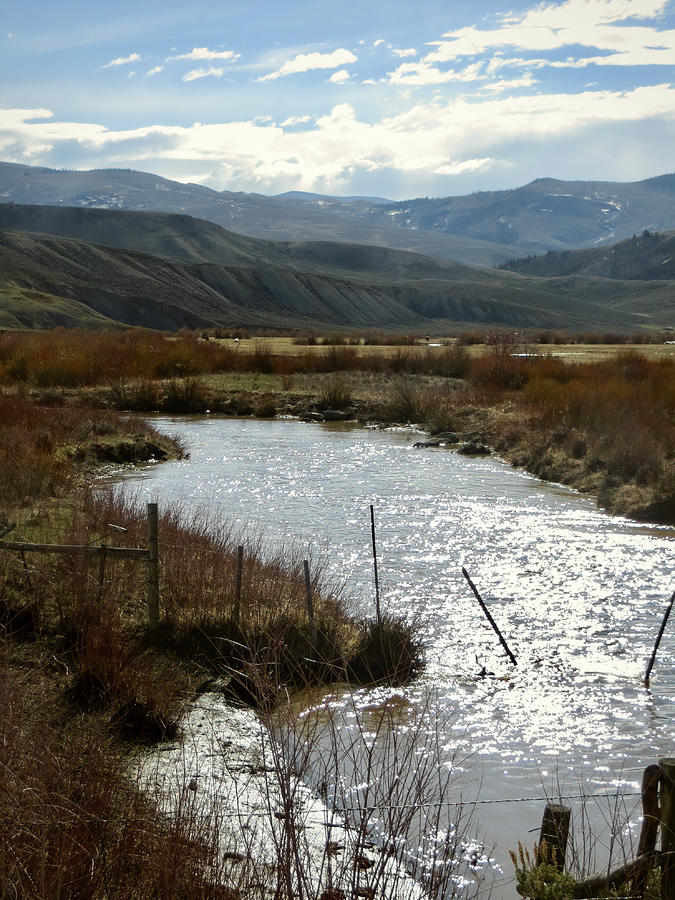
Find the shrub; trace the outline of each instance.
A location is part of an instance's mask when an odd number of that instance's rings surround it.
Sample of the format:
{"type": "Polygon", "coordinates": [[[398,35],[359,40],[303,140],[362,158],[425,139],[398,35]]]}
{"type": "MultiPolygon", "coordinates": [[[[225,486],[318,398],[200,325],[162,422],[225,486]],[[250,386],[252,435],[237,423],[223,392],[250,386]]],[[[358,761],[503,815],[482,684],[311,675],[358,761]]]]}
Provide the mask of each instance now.
{"type": "Polygon", "coordinates": [[[348,662],[348,670],[350,678],[360,684],[374,684],[384,682],[395,685],[405,683],[421,670],[423,662],[423,645],[413,624],[400,617],[385,614],[381,619],[368,622],[362,627],[358,645],[355,653],[348,662]]]}
{"type": "Polygon", "coordinates": [[[352,405],[354,398],[350,386],[343,376],[336,375],[322,381],[320,394],[317,405],[320,410],[331,409],[342,410],[352,405]]]}

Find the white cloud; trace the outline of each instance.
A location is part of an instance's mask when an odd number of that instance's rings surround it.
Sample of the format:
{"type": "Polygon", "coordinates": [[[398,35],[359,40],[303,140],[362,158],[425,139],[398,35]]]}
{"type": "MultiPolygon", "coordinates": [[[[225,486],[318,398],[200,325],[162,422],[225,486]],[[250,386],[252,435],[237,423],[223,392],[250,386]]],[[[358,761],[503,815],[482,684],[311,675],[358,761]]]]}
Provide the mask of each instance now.
{"type": "Polygon", "coordinates": [[[167,57],[166,61],[188,60],[197,61],[216,60],[214,59],[234,61],[239,58],[239,54],[237,54],[233,51],[229,50],[223,51],[214,51],[204,47],[200,48],[195,47],[188,53],[181,54],[167,57]]]}
{"type": "Polygon", "coordinates": [[[158,65],[147,71],[146,74],[148,76],[153,76],[163,71],[164,67],[160,65],[158,65]]]}
{"type": "Polygon", "coordinates": [[[405,58],[415,56],[417,55],[417,50],[414,48],[401,49],[393,48],[393,54],[401,58],[405,58]]]}
{"type": "Polygon", "coordinates": [[[342,84],[346,82],[351,78],[351,74],[345,69],[340,69],[332,74],[329,79],[329,82],[338,84],[342,84]]]}
{"type": "Polygon", "coordinates": [[[133,53],[126,57],[117,57],[101,67],[102,69],[106,69],[114,67],[117,67],[141,60],[141,56],[137,53],[133,53]]]}
{"type": "Polygon", "coordinates": [[[208,69],[200,68],[191,70],[181,77],[184,82],[190,82],[207,77],[214,77],[221,78],[224,72],[224,68],[209,67],[208,69]]]}
{"type": "Polygon", "coordinates": [[[133,70],[128,73],[128,79],[131,79],[135,77],[137,73],[135,72],[137,71],[133,70]]]}
{"type": "MultiPolygon", "coordinates": [[[[433,178],[445,179],[513,165],[525,155],[530,164],[525,177],[533,175],[533,160],[541,173],[558,175],[553,163],[556,147],[573,147],[577,177],[610,177],[612,169],[590,171],[584,161],[586,152],[597,158],[594,147],[607,145],[596,137],[611,132],[618,144],[649,133],[654,122],[661,123],[660,158],[669,159],[675,122],[675,85],[663,84],[623,91],[589,90],[576,94],[552,93],[490,96],[418,103],[401,113],[372,122],[364,121],[350,104],[339,104],[308,127],[296,131],[290,127],[306,117],[297,117],[281,126],[268,122],[242,121],[192,125],[187,127],[154,125],[118,132],[94,123],[59,122],[46,110],[0,110],[0,157],[17,161],[37,158],[41,164],[59,164],[59,150],[73,158],[73,146],[83,166],[94,167],[122,165],[159,171],[170,176],[189,170],[193,181],[199,172],[217,173],[208,179],[213,187],[272,192],[295,188],[328,192],[348,191],[356,178],[395,178],[402,184],[428,185],[433,178]]],[[[646,137],[649,153],[657,154],[646,137]]]]}
{"type": "Polygon", "coordinates": [[[383,39],[378,39],[373,42],[373,47],[378,47],[383,45],[387,42],[383,39]]]}
{"type": "Polygon", "coordinates": [[[522,77],[511,79],[504,79],[492,82],[489,82],[482,86],[482,90],[491,92],[500,93],[510,90],[532,87],[538,82],[531,73],[525,73],[522,77]]]}
{"type": "Polygon", "coordinates": [[[301,124],[304,124],[310,121],[312,117],[308,115],[302,116],[292,116],[280,123],[280,127],[290,127],[301,124]]]}
{"type": "Polygon", "coordinates": [[[495,161],[489,157],[466,160],[450,164],[444,164],[433,170],[433,174],[440,175],[450,175],[454,176],[478,171],[482,169],[490,167],[495,161]]]}
{"type": "Polygon", "coordinates": [[[670,0],[567,0],[561,4],[543,3],[521,15],[504,17],[497,28],[485,29],[472,26],[443,34],[443,40],[435,42],[436,48],[423,59],[428,63],[448,63],[462,57],[492,52],[496,49],[516,48],[520,51],[553,52],[567,47],[574,48],[574,54],[564,61],[542,62],[557,67],[596,65],[671,65],[675,56],[675,30],[666,30],[629,23],[639,20],[653,19],[664,11],[670,0]],[[597,51],[591,54],[578,51],[580,46],[597,51]]]}
{"type": "Polygon", "coordinates": [[[272,80],[285,76],[318,69],[329,69],[356,62],[358,58],[352,53],[342,47],[330,53],[313,52],[306,54],[301,54],[283,64],[278,70],[260,78],[261,82],[272,80]]]}
{"type": "Polygon", "coordinates": [[[459,71],[453,69],[443,70],[422,61],[413,63],[403,63],[393,72],[389,74],[389,81],[393,84],[423,86],[453,82],[467,82],[479,80],[485,77],[482,62],[474,63],[459,71]]]}

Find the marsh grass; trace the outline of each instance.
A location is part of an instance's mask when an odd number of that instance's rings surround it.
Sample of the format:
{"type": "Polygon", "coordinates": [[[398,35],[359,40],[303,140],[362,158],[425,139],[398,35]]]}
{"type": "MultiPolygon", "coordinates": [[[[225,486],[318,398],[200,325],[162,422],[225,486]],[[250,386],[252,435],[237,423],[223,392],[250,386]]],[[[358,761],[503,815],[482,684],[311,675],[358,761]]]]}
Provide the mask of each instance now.
{"type": "MultiPolygon", "coordinates": [[[[241,888],[256,896],[255,880],[222,864],[217,835],[205,825],[195,806],[187,803],[168,819],[156,814],[152,802],[125,779],[123,743],[151,744],[176,738],[185,702],[202,683],[230,684],[230,697],[272,715],[285,692],[364,674],[368,681],[402,679],[406,642],[419,653],[412,629],[387,623],[397,666],[372,663],[373,631],[351,618],[339,597],[322,588],[319,570],[311,571],[317,621],[312,629],[306,619],[303,571],[292,556],[265,557],[255,542],[245,546],[241,602],[236,604],[235,559],[241,536],[197,517],[187,522],[179,510],[164,511],[160,521],[162,622],[157,630],[148,629],[144,572],[135,561],[110,559],[102,571],[98,562],[76,557],[35,557],[26,566],[19,555],[4,553],[0,559],[0,594],[12,590],[17,612],[30,608],[32,627],[29,644],[6,626],[0,636],[3,710],[0,758],[13,786],[7,799],[0,800],[1,896],[70,897],[93,896],[230,897],[241,888]],[[28,673],[16,664],[31,659],[28,673]]],[[[62,506],[55,504],[30,526],[30,537],[68,544],[111,543],[143,547],[146,527],[144,510],[102,487],[62,506]],[[127,532],[111,531],[111,523],[127,532]]],[[[296,872],[309,871],[309,861],[295,857],[296,872]]],[[[281,846],[276,867],[280,871],[289,864],[281,846]]]]}

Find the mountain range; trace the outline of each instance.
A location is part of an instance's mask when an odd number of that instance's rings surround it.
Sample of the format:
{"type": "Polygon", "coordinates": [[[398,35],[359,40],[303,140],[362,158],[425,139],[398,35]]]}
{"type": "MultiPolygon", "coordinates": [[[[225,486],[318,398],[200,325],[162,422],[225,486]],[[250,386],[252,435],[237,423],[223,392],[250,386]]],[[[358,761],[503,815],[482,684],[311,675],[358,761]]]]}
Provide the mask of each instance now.
{"type": "Polygon", "coordinates": [[[583,330],[636,330],[671,320],[674,302],[673,282],[665,280],[631,281],[573,275],[546,278],[461,264],[386,247],[329,241],[271,241],[248,237],[189,215],[69,206],[14,203],[0,204],[0,328],[27,328],[82,324],[97,326],[120,324],[170,329],[203,326],[302,328],[372,328],[436,330],[496,325],[583,330]]]}
{"type": "Polygon", "coordinates": [[[423,198],[394,202],[381,198],[358,197],[340,198],[292,191],[276,197],[214,190],[200,185],[175,182],[151,174],[126,170],[65,171],[0,162],[0,202],[181,213],[211,221],[239,234],[271,240],[294,241],[321,240],[357,243],[403,249],[433,257],[476,265],[493,266],[524,255],[599,246],[625,239],[644,230],[657,231],[675,229],[675,173],[631,183],[563,181],[545,177],[515,189],[433,199],[423,198]]]}

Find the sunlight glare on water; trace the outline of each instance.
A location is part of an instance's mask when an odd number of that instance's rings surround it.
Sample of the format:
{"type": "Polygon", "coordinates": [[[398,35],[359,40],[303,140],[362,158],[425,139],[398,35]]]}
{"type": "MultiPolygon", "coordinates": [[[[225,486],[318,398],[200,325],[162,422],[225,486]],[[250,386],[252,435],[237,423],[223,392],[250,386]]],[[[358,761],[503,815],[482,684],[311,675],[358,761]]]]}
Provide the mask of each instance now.
{"type": "MultiPolygon", "coordinates": [[[[464,739],[472,755],[467,771],[483,798],[540,797],[553,780],[572,770],[589,784],[640,783],[639,767],[673,753],[674,640],[669,627],[661,644],[651,692],[641,682],[673,583],[672,572],[673,531],[604,515],[590,498],[536,480],[494,458],[469,459],[447,450],[412,449],[418,434],[276,421],[160,418],[154,425],[183,439],[191,454],[188,460],[157,465],[128,480],[130,487],[168,504],[175,499],[214,518],[248,528],[272,547],[293,546],[324,564],[328,577],[345,587],[356,612],[372,612],[373,596],[369,503],[375,507],[383,608],[415,620],[426,639],[428,666],[424,676],[404,692],[413,705],[432,688],[438,713],[448,719],[448,744],[464,739]],[[519,662],[513,667],[479,608],[460,570],[465,565],[519,662]]],[[[509,835],[510,846],[539,824],[541,804],[491,810],[487,834],[498,841],[509,835]]]]}

